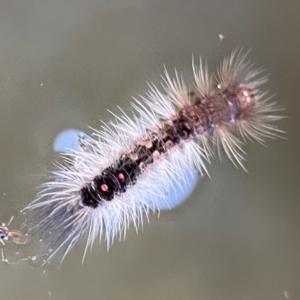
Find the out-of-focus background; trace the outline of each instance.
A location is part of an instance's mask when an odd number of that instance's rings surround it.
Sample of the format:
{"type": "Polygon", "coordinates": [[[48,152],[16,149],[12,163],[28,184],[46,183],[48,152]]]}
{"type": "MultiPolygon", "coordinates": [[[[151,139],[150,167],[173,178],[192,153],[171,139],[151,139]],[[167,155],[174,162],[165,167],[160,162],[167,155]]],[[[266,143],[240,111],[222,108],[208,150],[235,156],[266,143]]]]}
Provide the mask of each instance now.
{"type": "MultiPolygon", "coordinates": [[[[267,148],[251,143],[246,146],[248,173],[234,168],[227,159],[220,163],[216,158],[209,168],[211,179],[203,178],[186,203],[173,210],[162,212],[159,220],[155,215],[137,236],[133,229],[124,242],[117,242],[108,254],[104,245],[95,247],[82,266],[81,261],[84,243],[78,245],[61,266],[45,271],[26,262],[13,265],[0,264],[0,299],[40,299],[76,300],[87,299],[174,300],[178,299],[233,300],[263,300],[300,299],[300,184],[299,145],[300,15],[300,1],[258,0],[213,1],[147,0],[39,0],[19,1],[0,1],[0,177],[0,222],[7,222],[12,214],[17,217],[12,227],[18,227],[23,220],[18,211],[31,201],[48,167],[57,156],[51,148],[56,135],[65,128],[76,128],[89,132],[88,125],[97,129],[100,125],[99,119],[107,121],[111,118],[106,109],[116,111],[117,104],[128,110],[131,98],[147,88],[146,82],[160,83],[164,63],[170,71],[175,65],[187,78],[191,78],[191,57],[201,55],[208,59],[212,69],[236,47],[251,49],[250,58],[260,66],[264,66],[271,77],[267,87],[285,109],[286,118],[279,126],[287,132],[287,140],[269,140],[267,148]]],[[[13,262],[15,247],[8,242],[3,251],[13,262]]]]}

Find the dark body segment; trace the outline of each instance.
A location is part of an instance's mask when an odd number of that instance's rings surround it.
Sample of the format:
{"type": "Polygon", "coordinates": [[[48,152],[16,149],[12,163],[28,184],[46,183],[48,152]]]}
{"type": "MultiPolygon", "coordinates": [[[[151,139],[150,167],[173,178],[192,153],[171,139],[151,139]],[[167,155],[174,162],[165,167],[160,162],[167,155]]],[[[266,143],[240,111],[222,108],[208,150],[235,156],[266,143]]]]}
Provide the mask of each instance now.
{"type": "Polygon", "coordinates": [[[157,132],[149,130],[147,143],[148,147],[137,142],[131,154],[124,154],[113,164],[105,169],[89,183],[81,189],[81,201],[83,205],[95,208],[105,201],[109,201],[113,200],[114,196],[126,192],[127,188],[133,185],[137,182],[139,176],[149,164],[153,163],[156,157],[165,153],[174,146],[179,144],[184,140],[208,133],[213,128],[223,126],[230,126],[237,119],[244,118],[245,114],[249,113],[249,105],[242,106],[245,99],[249,95],[253,96],[250,89],[237,87],[232,87],[217,92],[210,97],[202,98],[196,96],[194,92],[189,93],[192,103],[179,110],[176,116],[172,118],[172,121],[162,122],[161,129],[157,132]]]}

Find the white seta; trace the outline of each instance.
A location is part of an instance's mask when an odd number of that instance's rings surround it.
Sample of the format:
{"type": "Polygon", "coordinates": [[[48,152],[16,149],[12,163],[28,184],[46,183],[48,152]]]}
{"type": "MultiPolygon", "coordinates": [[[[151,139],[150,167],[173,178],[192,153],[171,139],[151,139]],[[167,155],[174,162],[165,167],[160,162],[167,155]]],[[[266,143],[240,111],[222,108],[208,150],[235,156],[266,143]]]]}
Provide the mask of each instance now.
{"type": "Polygon", "coordinates": [[[84,259],[88,248],[92,246],[95,240],[104,238],[109,249],[116,237],[123,240],[131,224],[138,230],[151,211],[159,211],[161,201],[167,201],[169,190],[184,189],[185,175],[197,171],[199,175],[208,174],[206,164],[213,155],[214,145],[219,155],[222,148],[234,165],[243,167],[244,156],[243,143],[247,140],[263,143],[266,137],[273,138],[281,134],[273,122],[283,118],[275,113],[280,109],[260,89],[267,79],[262,75],[262,69],[255,69],[247,59],[247,54],[237,50],[224,60],[215,76],[209,74],[207,64],[202,62],[197,66],[193,63],[194,83],[187,86],[176,71],[174,80],[165,70],[161,90],[151,84],[147,93],[132,103],[134,110],[131,118],[120,109],[119,115],[113,114],[115,120],[108,124],[103,123],[101,130],[95,132],[86,140],[81,140],[81,150],[68,154],[63,154],[64,164],[56,164],[56,170],[51,173],[51,180],[45,183],[33,202],[24,209],[34,214],[27,222],[30,227],[29,234],[43,239],[47,247],[47,262],[57,256],[62,261],[78,240],[87,237],[84,259]],[[127,179],[124,189],[115,188],[112,199],[101,198],[111,187],[107,184],[95,185],[93,179],[110,176],[110,182],[124,181],[127,174],[131,179],[127,179]],[[130,162],[139,161],[135,167],[123,167],[118,174],[116,166],[124,162],[124,155],[130,162]],[[137,151],[143,146],[148,152],[142,156],[137,151]],[[83,196],[86,186],[88,196],[83,196]],[[88,197],[93,198],[91,207],[88,197]],[[128,175],[129,171],[138,175],[128,175]],[[112,171],[106,171],[110,166],[112,171]]]}

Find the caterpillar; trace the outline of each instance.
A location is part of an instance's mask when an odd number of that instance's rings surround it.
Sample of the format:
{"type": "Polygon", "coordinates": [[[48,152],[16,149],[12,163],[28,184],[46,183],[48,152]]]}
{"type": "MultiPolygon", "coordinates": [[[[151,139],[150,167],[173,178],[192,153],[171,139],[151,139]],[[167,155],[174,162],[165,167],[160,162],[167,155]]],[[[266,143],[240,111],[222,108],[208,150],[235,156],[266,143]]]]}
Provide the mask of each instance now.
{"type": "Polygon", "coordinates": [[[79,240],[86,236],[85,256],[88,248],[92,247],[96,239],[105,239],[109,249],[116,237],[124,239],[131,224],[138,230],[151,211],[159,211],[162,201],[168,201],[169,189],[182,189],[186,174],[197,171],[200,176],[209,173],[206,166],[216,151],[220,157],[222,149],[235,166],[239,166],[245,169],[243,144],[248,140],[264,144],[265,138],[277,138],[282,132],[274,123],[283,117],[276,114],[280,109],[261,88],[268,80],[262,68],[255,68],[248,58],[248,53],[236,49],[222,62],[215,75],[209,73],[207,63],[201,59],[197,66],[193,59],[192,66],[194,81],[187,86],[176,70],[173,79],[166,70],[159,89],[151,83],[147,92],[132,102],[132,117],[119,108],[120,114],[113,114],[115,120],[108,124],[104,123],[99,131],[95,130],[89,138],[80,140],[80,149],[67,154],[62,154],[63,163],[56,163],[56,169],[49,174],[50,180],[42,185],[41,190],[33,201],[23,210],[33,214],[27,223],[30,227],[30,235],[43,239],[47,247],[47,262],[58,256],[61,262],[79,240]]]}

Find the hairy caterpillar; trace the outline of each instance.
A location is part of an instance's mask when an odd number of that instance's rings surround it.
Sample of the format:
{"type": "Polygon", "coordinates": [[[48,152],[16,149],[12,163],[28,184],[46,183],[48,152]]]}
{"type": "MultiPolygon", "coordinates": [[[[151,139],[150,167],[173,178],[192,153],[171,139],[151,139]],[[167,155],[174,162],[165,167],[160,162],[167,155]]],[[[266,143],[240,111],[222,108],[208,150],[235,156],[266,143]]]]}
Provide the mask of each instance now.
{"type": "Polygon", "coordinates": [[[87,234],[87,241],[84,256],[97,238],[104,237],[109,248],[116,236],[124,238],[131,223],[137,230],[143,222],[143,218],[153,210],[159,210],[161,201],[167,199],[168,191],[172,188],[180,189],[184,174],[197,170],[200,174],[207,173],[205,162],[210,160],[214,153],[212,145],[216,147],[220,156],[221,147],[235,166],[240,166],[244,169],[242,144],[247,140],[264,143],[264,138],[275,138],[281,131],[272,123],[283,117],[272,114],[280,109],[259,89],[268,79],[262,75],[262,69],[253,69],[253,65],[247,60],[247,54],[236,50],[229,57],[225,58],[218,70],[217,76],[210,75],[206,64],[200,60],[199,68],[193,63],[194,82],[188,88],[177,72],[173,80],[166,71],[160,90],[152,84],[144,96],[132,103],[134,117],[129,117],[120,109],[120,116],[114,115],[116,121],[103,125],[101,131],[97,131],[87,140],[81,140],[81,149],[71,154],[63,154],[64,164],[57,164],[57,169],[51,173],[52,180],[45,183],[33,202],[26,207],[25,211],[32,211],[34,215],[30,221],[31,235],[37,235],[46,242],[49,252],[46,260],[50,260],[60,252],[61,261],[78,240],[87,234]]]}

